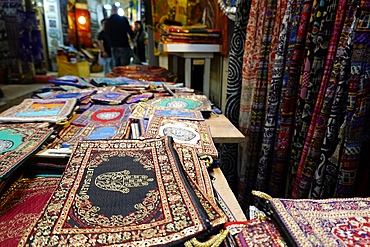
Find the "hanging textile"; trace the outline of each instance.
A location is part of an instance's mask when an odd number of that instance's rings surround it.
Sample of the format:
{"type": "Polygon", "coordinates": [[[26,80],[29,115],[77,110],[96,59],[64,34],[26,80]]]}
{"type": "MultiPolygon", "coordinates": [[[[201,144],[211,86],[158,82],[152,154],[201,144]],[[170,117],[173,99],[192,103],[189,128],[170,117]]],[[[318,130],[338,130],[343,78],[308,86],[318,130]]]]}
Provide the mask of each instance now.
{"type": "MultiPolygon", "coordinates": [[[[282,123],[282,117],[284,102],[287,92],[289,73],[290,68],[292,61],[295,45],[297,41],[297,37],[299,25],[301,17],[303,1],[298,0],[294,6],[292,17],[292,24],[290,30],[290,34],[287,53],[285,67],[282,89],[280,99],[276,132],[276,136],[273,156],[273,160],[274,159],[272,168],[271,181],[269,190],[271,195],[277,195],[281,193],[281,188],[282,182],[280,178],[282,171],[277,162],[277,150],[280,140],[278,139],[282,123]]],[[[287,145],[290,143],[286,140],[284,147],[288,149],[287,145]]]]}
{"type": "Polygon", "coordinates": [[[326,198],[334,196],[334,192],[337,178],[339,165],[338,162],[339,150],[341,147],[343,131],[340,131],[344,118],[346,97],[348,92],[348,78],[350,74],[350,60],[352,56],[352,48],[354,35],[358,24],[358,18],[353,19],[357,8],[358,1],[347,1],[346,15],[342,31],[337,50],[337,53],[330,80],[331,85],[335,88],[328,86],[327,95],[328,105],[332,100],[332,107],[328,109],[327,115],[328,115],[327,125],[322,146],[320,152],[320,160],[312,183],[311,194],[311,198],[326,198]]]}
{"type": "Polygon", "coordinates": [[[341,158],[337,183],[335,196],[340,197],[348,197],[352,195],[353,188],[356,178],[357,169],[359,168],[360,158],[364,150],[363,141],[364,143],[364,128],[369,120],[370,106],[370,96],[369,92],[370,88],[370,79],[369,75],[370,67],[370,32],[368,20],[370,16],[370,12],[362,9],[370,2],[363,1],[360,6],[362,11],[357,30],[354,39],[353,53],[351,61],[351,73],[349,87],[347,106],[347,112],[345,120],[345,135],[343,153],[341,158]]]}
{"type": "MultiPolygon", "coordinates": [[[[242,163],[245,168],[245,172],[240,174],[243,180],[243,200],[242,207],[247,208],[250,202],[250,193],[255,180],[257,157],[261,143],[260,138],[262,122],[264,118],[265,108],[264,110],[265,102],[265,95],[267,87],[268,70],[268,66],[271,44],[271,37],[273,30],[276,14],[277,1],[273,0],[267,0],[266,16],[262,30],[263,30],[262,42],[260,52],[258,68],[256,72],[256,82],[254,90],[252,94],[253,102],[251,112],[251,126],[250,131],[247,135],[244,149],[242,163]]],[[[247,38],[246,45],[249,39],[247,38]]]]}
{"type": "Polygon", "coordinates": [[[296,129],[295,134],[297,138],[295,138],[296,143],[295,144],[296,149],[294,150],[295,157],[293,166],[298,168],[293,190],[292,194],[293,198],[296,198],[298,193],[297,188],[301,178],[303,165],[300,162],[303,150],[303,148],[314,112],[314,108],[317,100],[321,83],[323,77],[324,67],[329,47],[329,43],[336,14],[337,0],[330,0],[326,1],[320,1],[320,3],[316,15],[317,19],[314,24],[312,32],[312,39],[310,42],[308,53],[308,60],[306,61],[301,90],[298,111],[297,116],[301,114],[301,118],[295,121],[302,123],[296,129]],[[309,68],[309,72],[305,69],[309,68]]]}
{"type": "Polygon", "coordinates": [[[331,39],[330,41],[328,54],[326,59],[326,63],[321,84],[321,86],[313,115],[303,151],[300,164],[303,164],[303,172],[299,187],[299,193],[298,197],[307,197],[311,183],[312,177],[319,158],[319,154],[323,138],[323,132],[326,127],[327,114],[321,115],[321,111],[327,112],[327,109],[331,107],[331,100],[332,90],[335,85],[331,84],[329,80],[333,66],[339,40],[340,33],[343,25],[346,2],[345,0],[341,0],[338,6],[331,39]],[[327,107],[326,109],[322,107],[327,107]]]}
{"type": "MultiPolygon", "coordinates": [[[[237,7],[237,16],[235,24],[235,29],[231,41],[230,47],[227,87],[227,92],[225,108],[225,115],[231,122],[234,126],[238,127],[239,123],[240,99],[242,78],[243,56],[245,45],[247,25],[248,24],[251,2],[251,0],[239,0],[237,7]]],[[[226,178],[232,190],[236,193],[237,181],[237,172],[238,144],[223,144],[222,149],[221,163],[220,167],[226,178]]]]}
{"type": "Polygon", "coordinates": [[[282,84],[286,53],[287,43],[289,36],[289,30],[291,18],[291,14],[294,0],[289,0],[282,22],[281,31],[279,37],[275,59],[273,68],[273,72],[271,82],[271,90],[268,97],[268,104],[266,114],[266,118],[264,127],[262,147],[261,150],[261,157],[259,161],[258,168],[258,172],[256,182],[256,188],[261,191],[266,191],[266,179],[268,175],[270,160],[271,162],[271,152],[273,147],[272,142],[273,144],[277,117],[278,104],[280,97],[280,92],[282,84]]]}

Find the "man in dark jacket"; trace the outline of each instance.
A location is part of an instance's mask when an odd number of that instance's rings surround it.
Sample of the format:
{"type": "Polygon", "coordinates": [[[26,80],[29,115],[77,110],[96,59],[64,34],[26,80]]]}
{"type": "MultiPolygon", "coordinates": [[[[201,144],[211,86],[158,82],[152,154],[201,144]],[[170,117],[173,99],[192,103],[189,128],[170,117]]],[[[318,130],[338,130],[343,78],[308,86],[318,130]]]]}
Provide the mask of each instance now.
{"type": "Polygon", "coordinates": [[[109,36],[112,48],[114,61],[115,61],[115,66],[125,66],[130,64],[130,59],[132,56],[132,51],[129,43],[128,34],[133,42],[135,36],[128,21],[126,17],[117,15],[117,7],[114,5],[112,5],[111,16],[106,22],[106,27],[105,25],[106,32],[109,36]]]}

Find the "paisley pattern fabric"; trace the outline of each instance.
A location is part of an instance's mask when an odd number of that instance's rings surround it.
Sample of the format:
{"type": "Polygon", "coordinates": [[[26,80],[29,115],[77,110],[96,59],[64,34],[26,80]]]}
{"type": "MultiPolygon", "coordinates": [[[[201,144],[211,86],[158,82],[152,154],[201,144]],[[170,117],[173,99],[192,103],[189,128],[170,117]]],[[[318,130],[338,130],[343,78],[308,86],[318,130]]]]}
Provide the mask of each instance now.
{"type": "Polygon", "coordinates": [[[358,25],[359,17],[355,18],[355,14],[357,7],[358,1],[347,1],[346,15],[342,31],[337,50],[337,53],[326,94],[327,96],[324,100],[324,104],[321,116],[325,119],[324,114],[328,115],[327,125],[320,152],[320,157],[317,169],[312,183],[310,197],[317,199],[320,198],[326,198],[334,196],[335,189],[339,166],[338,162],[339,150],[342,147],[337,143],[342,143],[342,134],[337,135],[344,120],[344,114],[346,106],[345,102],[348,91],[348,80],[350,73],[350,62],[352,55],[352,48],[354,35],[358,25]],[[329,106],[331,100],[332,102],[331,110],[329,107],[326,114],[324,109],[329,106]]]}
{"type": "Polygon", "coordinates": [[[194,194],[183,172],[169,137],[155,139],[135,140],[87,141],[78,143],[73,153],[61,180],[54,193],[28,234],[21,239],[19,246],[48,244],[57,245],[67,244],[74,245],[121,245],[154,246],[160,243],[164,245],[178,245],[202,232],[225,223],[227,218],[223,211],[204,196],[202,202],[195,199],[202,194],[194,194]]]}
{"type": "Polygon", "coordinates": [[[289,36],[289,30],[291,18],[291,14],[294,0],[289,0],[283,19],[280,33],[274,62],[273,71],[271,82],[271,89],[269,93],[267,109],[265,123],[263,133],[263,138],[261,152],[261,157],[258,166],[258,170],[255,187],[261,191],[266,191],[266,182],[267,174],[270,169],[269,165],[271,160],[271,155],[273,147],[274,136],[276,125],[277,118],[278,104],[280,97],[280,93],[282,85],[282,81],[284,73],[284,69],[286,52],[287,44],[289,36]]]}
{"type": "Polygon", "coordinates": [[[285,229],[298,246],[368,246],[370,237],[370,198],[350,198],[348,199],[337,199],[315,200],[301,199],[303,200],[277,199],[271,199],[269,200],[279,221],[282,223],[285,229]]]}

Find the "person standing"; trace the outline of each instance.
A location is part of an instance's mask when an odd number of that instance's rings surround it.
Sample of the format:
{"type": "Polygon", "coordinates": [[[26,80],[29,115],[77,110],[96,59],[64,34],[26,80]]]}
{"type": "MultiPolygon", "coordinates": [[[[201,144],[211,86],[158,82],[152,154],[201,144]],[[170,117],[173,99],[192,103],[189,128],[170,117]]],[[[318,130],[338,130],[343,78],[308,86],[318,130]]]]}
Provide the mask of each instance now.
{"type": "Polygon", "coordinates": [[[108,36],[105,31],[105,27],[106,19],[101,20],[101,24],[103,29],[98,35],[98,44],[101,51],[102,56],[101,58],[103,63],[104,69],[104,75],[108,74],[115,66],[114,65],[114,61],[112,57],[111,45],[110,40],[108,36]]]}
{"type": "Polygon", "coordinates": [[[135,37],[130,25],[126,17],[117,15],[117,7],[113,4],[111,11],[112,15],[108,19],[106,23],[106,31],[110,39],[112,48],[114,63],[115,61],[115,66],[125,66],[130,64],[130,59],[132,56],[132,51],[129,42],[128,35],[134,43],[134,37],[135,37]]]}
{"type": "Polygon", "coordinates": [[[134,48],[134,56],[133,54],[134,59],[134,63],[142,64],[140,63],[145,62],[146,62],[146,47],[148,38],[148,34],[147,33],[143,28],[143,26],[141,22],[140,21],[136,21],[135,24],[135,29],[134,29],[136,45],[134,48]]]}

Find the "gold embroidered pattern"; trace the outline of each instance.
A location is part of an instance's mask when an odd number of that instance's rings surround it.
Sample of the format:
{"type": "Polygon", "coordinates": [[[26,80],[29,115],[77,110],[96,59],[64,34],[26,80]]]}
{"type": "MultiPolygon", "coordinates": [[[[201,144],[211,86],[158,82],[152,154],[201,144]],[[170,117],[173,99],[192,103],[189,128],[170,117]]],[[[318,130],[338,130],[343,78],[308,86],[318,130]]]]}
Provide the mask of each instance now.
{"type": "Polygon", "coordinates": [[[126,194],[130,192],[130,187],[136,187],[147,186],[149,183],[154,181],[153,177],[149,179],[147,175],[129,175],[131,171],[125,170],[124,171],[118,172],[108,172],[100,175],[96,177],[95,181],[95,185],[99,188],[104,190],[119,191],[123,193],[124,194],[126,194]]]}

